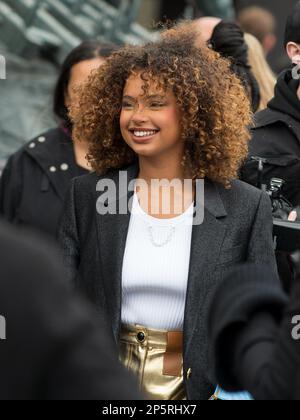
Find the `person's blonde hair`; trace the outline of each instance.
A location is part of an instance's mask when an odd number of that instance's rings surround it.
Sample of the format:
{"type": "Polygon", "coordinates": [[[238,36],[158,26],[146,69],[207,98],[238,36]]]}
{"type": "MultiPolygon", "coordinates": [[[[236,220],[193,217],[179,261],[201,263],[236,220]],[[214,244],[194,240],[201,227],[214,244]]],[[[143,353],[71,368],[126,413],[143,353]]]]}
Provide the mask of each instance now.
{"type": "Polygon", "coordinates": [[[264,51],[262,46],[258,39],[251,34],[245,33],[245,40],[248,46],[248,60],[251,67],[252,72],[256,79],[259,85],[260,89],[260,93],[261,97],[260,104],[258,111],[262,110],[266,108],[269,101],[273,98],[274,94],[274,89],[276,82],[276,78],[265,57],[264,51]]]}

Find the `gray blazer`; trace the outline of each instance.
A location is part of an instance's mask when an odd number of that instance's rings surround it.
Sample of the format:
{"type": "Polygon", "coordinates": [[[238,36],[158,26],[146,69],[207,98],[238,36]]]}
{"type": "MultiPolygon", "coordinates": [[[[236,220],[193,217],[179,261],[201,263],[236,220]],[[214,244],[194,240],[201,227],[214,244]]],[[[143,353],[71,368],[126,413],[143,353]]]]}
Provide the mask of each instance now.
{"type": "MultiPolygon", "coordinates": [[[[231,189],[225,189],[222,185],[205,180],[205,206],[204,223],[193,227],[189,277],[185,312],[184,333],[184,379],[188,400],[206,400],[213,394],[215,385],[210,378],[210,365],[208,343],[207,317],[209,305],[212,295],[228,269],[243,262],[266,264],[277,272],[272,237],[272,220],[270,199],[266,194],[240,181],[233,181],[231,189]]],[[[101,179],[94,173],[74,180],[66,205],[59,235],[68,272],[77,289],[84,293],[96,306],[105,311],[117,344],[121,323],[122,283],[122,266],[130,218],[130,214],[99,215],[96,210],[96,203],[101,193],[96,191],[97,182],[101,179]]],[[[138,176],[138,167],[134,165],[127,169],[129,182],[138,176]]],[[[114,171],[105,177],[118,183],[118,171],[114,171]]],[[[126,199],[131,198],[132,192],[126,199]]]]}

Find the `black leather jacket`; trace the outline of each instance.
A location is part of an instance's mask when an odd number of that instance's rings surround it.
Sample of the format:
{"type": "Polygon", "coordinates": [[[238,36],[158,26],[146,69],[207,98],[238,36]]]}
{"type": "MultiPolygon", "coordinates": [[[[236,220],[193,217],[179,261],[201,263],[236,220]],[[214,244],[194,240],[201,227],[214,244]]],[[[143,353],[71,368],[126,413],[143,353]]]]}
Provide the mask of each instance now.
{"type": "Polygon", "coordinates": [[[87,171],[79,167],[75,161],[72,139],[59,127],[41,135],[28,143],[17,152],[11,156],[2,174],[0,182],[0,214],[6,220],[14,224],[32,227],[55,237],[62,210],[65,196],[70,187],[70,181],[75,177],[87,173],[87,171]]]}
{"type": "Polygon", "coordinates": [[[255,116],[255,126],[252,131],[253,135],[250,145],[249,153],[249,157],[241,172],[241,176],[242,180],[257,187],[258,179],[258,163],[252,157],[260,157],[265,159],[263,177],[264,183],[268,184],[272,178],[282,178],[286,183],[283,189],[284,195],[294,206],[300,205],[300,101],[297,96],[297,92],[299,81],[293,80],[290,68],[284,72],[279,78],[275,91],[275,97],[268,105],[267,109],[262,111],[255,116]]]}

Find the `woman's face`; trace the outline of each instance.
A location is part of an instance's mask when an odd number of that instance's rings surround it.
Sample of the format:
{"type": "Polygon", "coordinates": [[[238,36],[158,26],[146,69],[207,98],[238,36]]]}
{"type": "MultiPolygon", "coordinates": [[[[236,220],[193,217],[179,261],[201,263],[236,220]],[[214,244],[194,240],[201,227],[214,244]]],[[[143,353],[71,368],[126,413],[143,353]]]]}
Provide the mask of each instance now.
{"type": "Polygon", "coordinates": [[[174,94],[170,91],[166,92],[159,90],[155,83],[151,84],[149,91],[145,97],[143,87],[143,82],[139,73],[130,77],[127,82],[124,90],[122,108],[120,119],[120,127],[123,138],[130,148],[139,156],[150,157],[169,156],[173,153],[183,154],[184,146],[181,136],[180,113],[174,94]]]}
{"type": "Polygon", "coordinates": [[[67,91],[65,95],[65,103],[68,108],[72,105],[75,95],[76,88],[80,87],[80,86],[86,82],[91,73],[105,63],[105,59],[98,57],[90,60],[86,60],[79,63],[73,66],[71,70],[70,80],[68,86],[67,91]]]}

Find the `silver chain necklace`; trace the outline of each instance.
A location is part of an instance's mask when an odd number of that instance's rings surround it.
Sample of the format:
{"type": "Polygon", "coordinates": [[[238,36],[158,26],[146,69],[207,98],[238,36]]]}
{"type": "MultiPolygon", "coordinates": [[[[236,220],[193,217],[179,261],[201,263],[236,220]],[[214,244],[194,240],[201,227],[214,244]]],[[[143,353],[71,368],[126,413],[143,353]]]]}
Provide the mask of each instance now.
{"type": "Polygon", "coordinates": [[[161,248],[165,246],[170,243],[176,231],[174,226],[172,227],[168,236],[165,241],[159,244],[160,243],[155,242],[153,234],[153,228],[152,226],[148,226],[148,231],[150,240],[153,246],[157,248],[161,248]]]}

